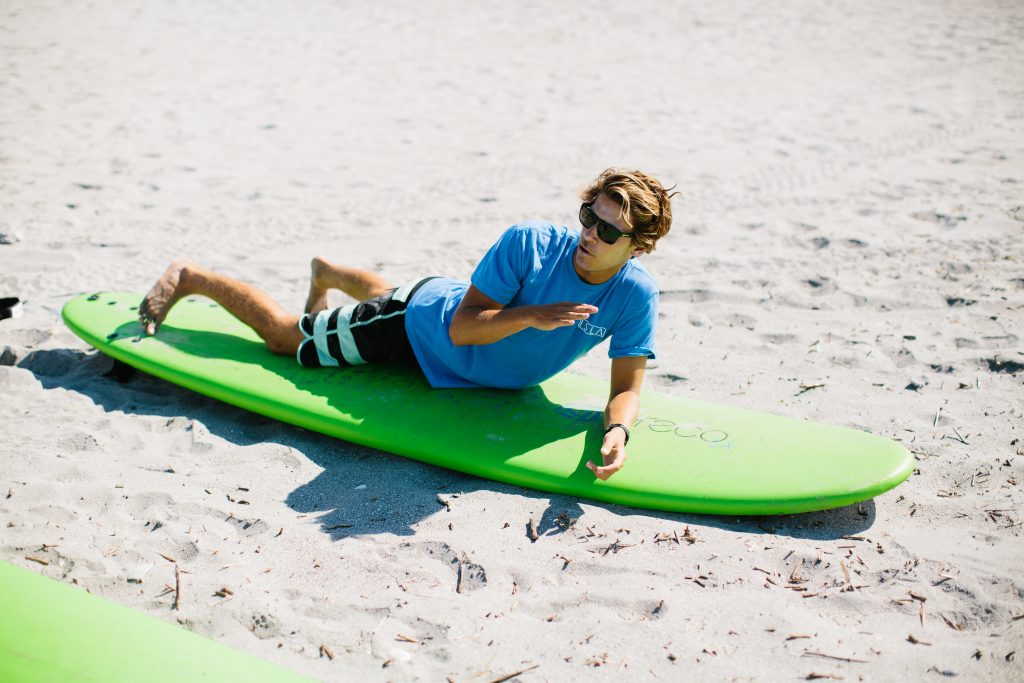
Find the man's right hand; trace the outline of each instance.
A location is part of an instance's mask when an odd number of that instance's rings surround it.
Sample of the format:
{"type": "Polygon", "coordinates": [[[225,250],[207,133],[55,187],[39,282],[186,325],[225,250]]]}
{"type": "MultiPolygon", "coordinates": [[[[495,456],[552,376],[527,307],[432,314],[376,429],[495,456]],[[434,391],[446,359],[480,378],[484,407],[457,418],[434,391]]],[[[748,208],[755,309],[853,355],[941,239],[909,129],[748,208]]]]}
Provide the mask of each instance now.
{"type": "Polygon", "coordinates": [[[565,302],[558,303],[532,306],[528,307],[532,318],[531,327],[546,331],[552,330],[562,327],[574,325],[580,320],[584,320],[599,310],[594,305],[565,302]]]}
{"type": "Polygon", "coordinates": [[[454,345],[484,345],[493,343],[530,327],[546,331],[573,325],[597,312],[597,308],[591,305],[567,302],[532,306],[528,305],[506,308],[471,285],[464,296],[449,327],[449,335],[454,345]]]}

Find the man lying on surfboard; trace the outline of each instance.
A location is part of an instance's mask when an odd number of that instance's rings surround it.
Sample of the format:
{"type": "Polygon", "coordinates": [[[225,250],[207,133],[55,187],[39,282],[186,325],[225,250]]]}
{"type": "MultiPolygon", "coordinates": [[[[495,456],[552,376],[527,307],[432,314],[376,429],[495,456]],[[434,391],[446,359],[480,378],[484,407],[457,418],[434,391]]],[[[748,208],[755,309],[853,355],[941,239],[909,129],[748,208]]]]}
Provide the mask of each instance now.
{"type": "Polygon", "coordinates": [[[378,274],[314,259],[305,315],[289,314],[260,289],[184,261],[174,261],[141,302],[138,314],[147,334],[154,335],[174,304],[185,296],[200,295],[213,299],[256,332],[272,353],[294,355],[302,365],[315,367],[384,362],[416,365],[434,388],[467,387],[521,388],[535,385],[556,374],[605,339],[610,339],[611,377],[600,466],[589,460],[587,465],[599,479],[607,479],[624,465],[630,426],[637,417],[641,385],[648,357],[653,359],[658,290],[652,277],[635,257],[652,251],[671,226],[670,196],[659,181],[639,171],[607,169],[581,193],[580,231],[540,222],[525,222],[509,228],[480,261],[469,283],[431,276],[396,288],[378,274]],[[327,291],[340,289],[359,302],[328,311],[327,291]]]}

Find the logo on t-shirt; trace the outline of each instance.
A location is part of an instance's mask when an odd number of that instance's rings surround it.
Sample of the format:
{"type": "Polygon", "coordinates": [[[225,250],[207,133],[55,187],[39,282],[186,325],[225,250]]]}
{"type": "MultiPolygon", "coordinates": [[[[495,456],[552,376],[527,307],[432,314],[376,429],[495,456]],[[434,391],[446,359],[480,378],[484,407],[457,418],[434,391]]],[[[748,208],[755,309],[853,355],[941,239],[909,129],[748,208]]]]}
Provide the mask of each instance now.
{"type": "Polygon", "coordinates": [[[587,320],[579,320],[577,325],[582,331],[588,335],[595,336],[604,337],[607,330],[606,328],[590,324],[587,320]]]}

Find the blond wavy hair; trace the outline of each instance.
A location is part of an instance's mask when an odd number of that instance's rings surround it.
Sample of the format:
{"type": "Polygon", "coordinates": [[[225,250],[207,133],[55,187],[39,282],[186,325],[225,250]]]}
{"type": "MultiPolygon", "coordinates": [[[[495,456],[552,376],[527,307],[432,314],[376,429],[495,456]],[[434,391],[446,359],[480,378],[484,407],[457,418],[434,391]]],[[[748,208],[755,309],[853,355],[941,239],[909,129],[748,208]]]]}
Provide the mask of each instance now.
{"type": "Polygon", "coordinates": [[[603,193],[620,207],[620,217],[632,230],[632,239],[635,245],[646,253],[654,251],[656,242],[669,232],[672,220],[671,198],[680,193],[672,191],[674,186],[666,190],[658,180],[641,171],[616,168],[607,168],[588,186],[580,192],[580,198],[586,203],[591,204],[603,193]]]}

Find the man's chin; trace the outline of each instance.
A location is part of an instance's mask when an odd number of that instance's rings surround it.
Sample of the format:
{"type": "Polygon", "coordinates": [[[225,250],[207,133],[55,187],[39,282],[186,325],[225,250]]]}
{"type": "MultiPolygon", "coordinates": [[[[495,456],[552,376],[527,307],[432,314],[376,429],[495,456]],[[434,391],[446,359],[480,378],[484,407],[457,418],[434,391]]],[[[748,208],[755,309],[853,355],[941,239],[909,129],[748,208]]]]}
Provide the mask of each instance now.
{"type": "Polygon", "coordinates": [[[576,272],[581,278],[586,279],[589,274],[593,272],[592,261],[585,252],[583,252],[578,249],[573,253],[573,265],[576,272]]]}

